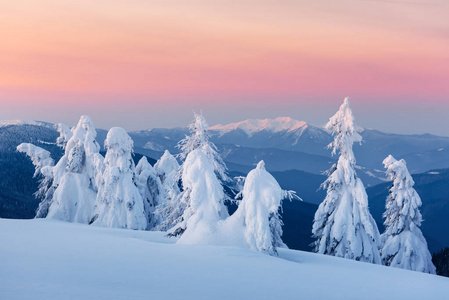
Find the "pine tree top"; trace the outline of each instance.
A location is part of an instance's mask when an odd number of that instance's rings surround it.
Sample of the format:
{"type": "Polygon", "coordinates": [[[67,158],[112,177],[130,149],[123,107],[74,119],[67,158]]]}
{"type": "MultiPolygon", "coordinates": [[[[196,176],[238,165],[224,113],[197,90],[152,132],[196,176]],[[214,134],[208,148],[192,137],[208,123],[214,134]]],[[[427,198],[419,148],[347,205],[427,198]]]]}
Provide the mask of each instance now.
{"type": "Polygon", "coordinates": [[[361,142],[362,138],[357,131],[357,127],[354,121],[354,117],[352,111],[350,107],[349,97],[346,97],[338,112],[334,116],[330,118],[329,122],[325,125],[325,129],[331,132],[334,137],[334,141],[327,147],[332,148],[332,154],[336,154],[339,150],[341,155],[348,158],[353,158],[354,156],[352,151],[352,147],[355,142],[361,142]]]}

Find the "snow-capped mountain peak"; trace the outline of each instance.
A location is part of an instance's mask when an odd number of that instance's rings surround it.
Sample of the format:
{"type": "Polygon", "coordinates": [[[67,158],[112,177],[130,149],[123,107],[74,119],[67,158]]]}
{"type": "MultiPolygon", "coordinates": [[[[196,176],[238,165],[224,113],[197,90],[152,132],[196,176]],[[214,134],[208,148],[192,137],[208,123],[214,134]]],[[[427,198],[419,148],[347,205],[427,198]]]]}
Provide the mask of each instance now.
{"type": "Polygon", "coordinates": [[[39,121],[19,120],[1,120],[0,123],[0,127],[3,127],[13,125],[27,125],[42,126],[51,128],[55,127],[53,126],[55,125],[47,122],[39,121]]]}
{"type": "Polygon", "coordinates": [[[239,122],[222,125],[221,124],[210,127],[210,130],[217,131],[222,135],[231,131],[239,129],[245,132],[249,137],[255,133],[265,130],[274,133],[286,131],[287,132],[296,130],[300,128],[307,128],[307,123],[303,121],[299,121],[288,117],[279,117],[274,119],[250,119],[239,122]]]}

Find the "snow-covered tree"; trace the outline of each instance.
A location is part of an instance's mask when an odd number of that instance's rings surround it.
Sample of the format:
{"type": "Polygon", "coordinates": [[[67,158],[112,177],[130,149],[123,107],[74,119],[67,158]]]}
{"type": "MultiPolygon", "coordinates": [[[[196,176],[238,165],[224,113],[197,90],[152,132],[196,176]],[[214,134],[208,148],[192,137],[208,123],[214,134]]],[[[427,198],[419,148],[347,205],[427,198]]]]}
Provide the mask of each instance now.
{"type": "Polygon", "coordinates": [[[436,270],[432,262],[432,258],[427,246],[427,243],[419,228],[421,224],[422,218],[419,208],[422,205],[420,197],[413,187],[414,182],[408,170],[404,160],[397,161],[394,157],[390,155],[383,162],[387,175],[393,182],[389,195],[386,201],[386,211],[384,214],[386,231],[381,235],[382,244],[381,255],[383,264],[389,266],[428,273],[435,274],[436,270]]]}
{"type": "Polygon", "coordinates": [[[238,219],[239,223],[243,224],[245,238],[246,242],[251,249],[261,252],[265,252],[271,255],[277,254],[277,247],[286,247],[282,240],[282,222],[280,218],[279,212],[282,200],[286,195],[272,175],[265,170],[265,165],[262,160],[253,171],[251,171],[246,178],[242,193],[242,200],[236,212],[229,219],[238,219]]]}
{"type": "Polygon", "coordinates": [[[167,150],[166,150],[162,157],[158,160],[154,166],[154,168],[162,183],[164,194],[164,201],[158,205],[154,213],[155,217],[160,220],[160,223],[154,227],[155,230],[166,231],[176,225],[177,222],[182,215],[183,211],[183,207],[180,202],[180,189],[178,185],[178,174],[180,167],[175,157],[167,150]]]}
{"type": "Polygon", "coordinates": [[[97,187],[96,182],[99,176],[99,171],[102,167],[102,162],[103,158],[99,153],[100,148],[95,139],[96,135],[96,131],[89,116],[82,116],[76,127],[70,131],[67,126],[60,124],[57,126],[60,136],[56,142],[65,149],[65,153],[55,166],[49,152],[30,144],[23,144],[18,147],[19,151],[24,152],[31,157],[36,167],[36,174],[40,173],[44,176],[40,183],[39,189],[36,194],[41,200],[41,201],[36,217],[45,217],[58,219],[71,222],[89,223],[93,215],[93,207],[95,202],[97,187]]]}
{"type": "Polygon", "coordinates": [[[148,229],[151,229],[160,224],[162,220],[158,216],[154,214],[155,210],[158,205],[162,205],[164,198],[164,192],[162,184],[160,178],[145,156],[143,156],[137,164],[135,172],[136,174],[135,178],[135,182],[143,199],[144,207],[145,214],[148,221],[148,229]]]}
{"type": "Polygon", "coordinates": [[[65,129],[61,131],[60,143],[65,146],[65,152],[63,156],[52,170],[53,184],[54,191],[52,200],[49,208],[47,217],[70,222],[89,223],[93,217],[97,186],[97,182],[102,164],[103,158],[99,153],[100,147],[96,140],[96,130],[90,117],[82,115],[76,127],[73,128],[70,135],[65,129]],[[65,138],[71,136],[68,141],[64,142],[65,138]]]}
{"type": "Polygon", "coordinates": [[[135,170],[135,166],[132,158],[133,146],[133,142],[127,133],[123,128],[114,127],[108,132],[105,144],[107,151],[104,162],[104,170],[97,196],[97,205],[96,209],[97,213],[95,217],[94,224],[101,226],[119,228],[124,228],[140,230],[145,230],[147,227],[147,220],[144,210],[144,202],[139,190],[134,182],[135,170]]]}
{"type": "Polygon", "coordinates": [[[178,145],[181,151],[180,156],[181,160],[185,160],[189,153],[196,149],[201,149],[205,154],[209,161],[213,167],[215,172],[220,180],[224,182],[228,181],[229,179],[227,175],[227,168],[223,160],[217,150],[216,146],[209,140],[210,136],[208,132],[208,125],[203,115],[201,115],[194,113],[194,120],[189,126],[190,132],[191,130],[191,135],[180,141],[178,145]]]}
{"type": "Polygon", "coordinates": [[[183,191],[181,195],[181,203],[185,208],[178,224],[170,231],[174,235],[182,235],[178,242],[190,244],[209,243],[214,239],[214,234],[217,230],[218,222],[228,217],[228,211],[224,204],[225,197],[223,188],[214,171],[214,167],[202,149],[195,149],[187,155],[182,172],[182,179],[183,191]]]}
{"type": "Polygon", "coordinates": [[[22,143],[17,147],[17,151],[24,153],[31,159],[33,164],[35,167],[35,172],[33,177],[42,176],[39,182],[38,190],[35,194],[36,198],[41,200],[38,208],[36,214],[36,218],[44,218],[47,216],[50,205],[53,198],[54,189],[53,184],[53,175],[52,170],[54,165],[54,161],[51,157],[50,152],[32,144],[26,143],[22,143]]]}
{"type": "Polygon", "coordinates": [[[179,170],[180,167],[178,162],[174,156],[167,150],[166,149],[164,153],[159,160],[155,163],[154,168],[157,174],[160,178],[162,184],[165,184],[167,180],[169,181],[171,174],[176,174],[179,170]]]}
{"type": "Polygon", "coordinates": [[[323,184],[323,188],[327,189],[326,197],[319,207],[315,215],[312,232],[315,239],[314,246],[317,253],[324,254],[377,264],[381,263],[379,252],[379,234],[377,226],[368,209],[368,198],[363,184],[355,172],[356,160],[352,149],[354,142],[361,142],[361,136],[357,133],[353,115],[350,107],[349,98],[346,98],[339,110],[329,121],[325,127],[329,131],[334,135],[334,141],[328,146],[333,148],[333,154],[339,152],[340,156],[337,163],[328,171],[328,178],[323,184]]]}

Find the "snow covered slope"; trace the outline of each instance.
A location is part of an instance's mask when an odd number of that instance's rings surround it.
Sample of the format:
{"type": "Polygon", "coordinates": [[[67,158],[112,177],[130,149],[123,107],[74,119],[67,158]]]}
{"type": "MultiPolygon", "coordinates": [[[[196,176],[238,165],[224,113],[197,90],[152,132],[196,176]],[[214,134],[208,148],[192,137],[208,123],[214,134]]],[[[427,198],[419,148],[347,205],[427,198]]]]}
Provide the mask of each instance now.
{"type": "Polygon", "coordinates": [[[279,258],[241,249],[225,247],[176,245],[159,232],[152,232],[112,229],[47,220],[12,220],[0,219],[0,299],[208,299],[408,299],[445,299],[449,292],[449,279],[436,276],[297,251],[281,249],[279,258]]]}

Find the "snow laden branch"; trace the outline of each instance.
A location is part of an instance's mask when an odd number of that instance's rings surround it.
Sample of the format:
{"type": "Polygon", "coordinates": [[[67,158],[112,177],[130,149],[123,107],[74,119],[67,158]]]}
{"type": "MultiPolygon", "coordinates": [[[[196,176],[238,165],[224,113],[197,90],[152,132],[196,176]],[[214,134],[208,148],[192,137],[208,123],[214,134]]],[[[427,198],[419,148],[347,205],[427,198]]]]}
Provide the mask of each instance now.
{"type": "Polygon", "coordinates": [[[315,215],[312,231],[313,236],[316,240],[313,245],[318,253],[378,264],[380,263],[379,246],[379,234],[376,223],[369,212],[367,195],[364,187],[355,170],[356,162],[352,148],[354,142],[361,142],[361,137],[356,131],[356,127],[348,98],[346,98],[339,110],[329,121],[325,126],[334,136],[334,141],[330,144],[333,154],[339,152],[340,156],[337,163],[328,171],[328,178],[322,185],[327,191],[326,197],[319,207],[315,215]]]}
{"type": "Polygon", "coordinates": [[[43,176],[39,181],[38,189],[34,194],[37,199],[40,199],[40,203],[36,213],[36,218],[43,218],[47,216],[48,212],[53,196],[54,191],[53,182],[53,171],[54,161],[51,157],[50,152],[46,151],[46,150],[32,144],[26,143],[22,143],[17,147],[17,151],[25,154],[31,159],[35,169],[34,177],[41,175],[43,176]]]}
{"type": "Polygon", "coordinates": [[[435,267],[432,262],[432,258],[427,246],[427,243],[419,228],[423,219],[418,208],[422,205],[420,197],[413,187],[414,182],[408,170],[404,160],[397,161],[394,157],[390,155],[383,162],[388,178],[394,182],[386,201],[386,210],[383,216],[385,220],[384,224],[386,228],[385,232],[381,235],[382,244],[381,255],[383,264],[389,266],[428,273],[435,274],[435,267]]]}
{"type": "Polygon", "coordinates": [[[32,144],[28,143],[23,143],[17,146],[17,151],[26,154],[31,160],[35,168],[35,172],[33,176],[35,177],[41,174],[45,176],[42,172],[42,169],[46,167],[50,167],[54,166],[54,161],[51,156],[50,152],[46,150],[32,144]]]}

